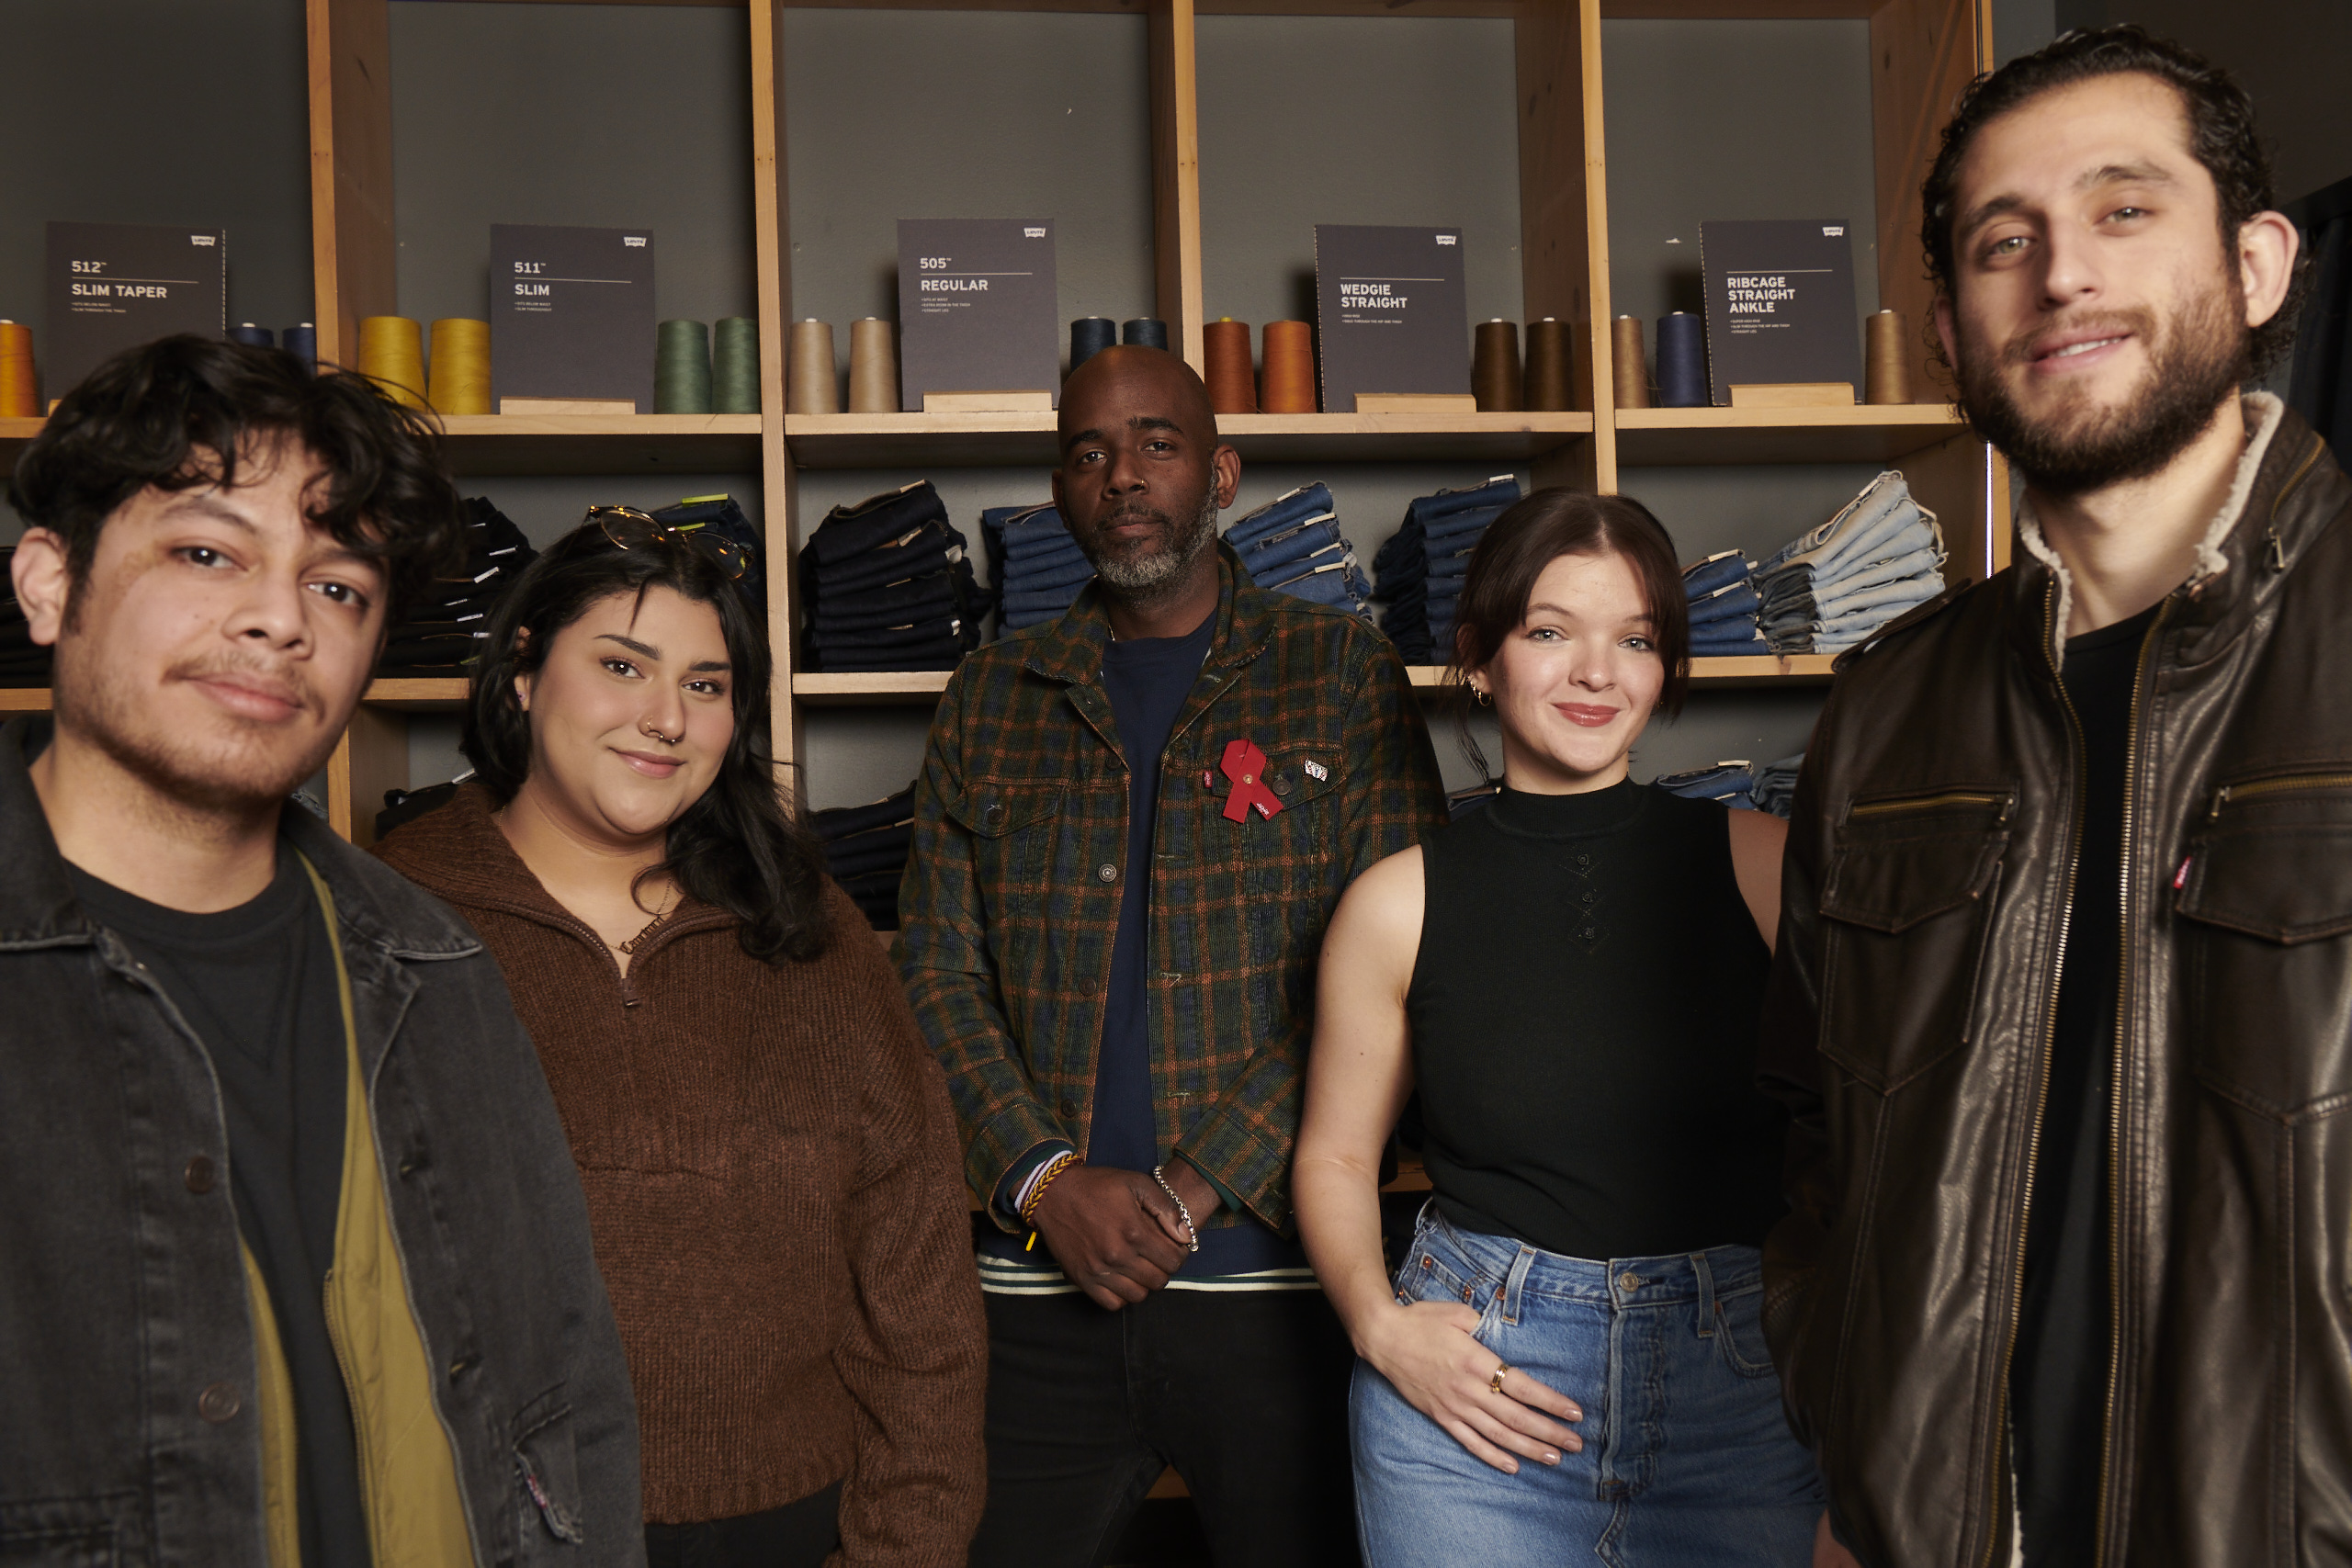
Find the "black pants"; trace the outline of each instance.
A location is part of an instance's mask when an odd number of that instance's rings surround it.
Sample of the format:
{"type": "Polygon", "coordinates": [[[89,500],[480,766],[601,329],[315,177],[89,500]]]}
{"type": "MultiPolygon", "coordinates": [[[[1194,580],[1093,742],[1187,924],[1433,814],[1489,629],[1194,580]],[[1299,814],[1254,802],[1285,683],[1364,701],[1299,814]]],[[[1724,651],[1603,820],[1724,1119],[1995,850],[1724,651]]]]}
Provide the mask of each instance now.
{"type": "Polygon", "coordinates": [[[649,1568],[820,1568],[828,1555],[840,1547],[838,1518],[842,1485],[838,1482],[820,1492],[783,1506],[757,1514],[690,1524],[647,1524],[646,1537],[649,1568]]]}
{"type": "Polygon", "coordinates": [[[1188,1484],[1217,1568],[1352,1568],[1357,1562],[1346,1399],[1354,1354],[1336,1316],[1319,1291],[1262,1292],[1165,1290],[1114,1314],[1079,1294],[986,1296],[991,1348],[986,1427],[989,1465],[988,1506],[969,1560],[972,1568],[1090,1568],[1136,1510],[1164,1466],[1172,1466],[1188,1484]]]}

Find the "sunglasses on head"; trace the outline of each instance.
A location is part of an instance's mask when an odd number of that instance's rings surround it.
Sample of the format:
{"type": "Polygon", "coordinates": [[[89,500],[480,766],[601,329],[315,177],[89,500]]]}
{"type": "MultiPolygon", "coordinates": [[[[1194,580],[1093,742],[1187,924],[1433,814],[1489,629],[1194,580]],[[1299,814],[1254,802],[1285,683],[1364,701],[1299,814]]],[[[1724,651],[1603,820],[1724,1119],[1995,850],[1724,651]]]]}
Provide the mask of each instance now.
{"type": "Polygon", "coordinates": [[[610,504],[589,507],[584,521],[597,524],[607,539],[620,550],[662,547],[693,550],[715,563],[730,581],[740,581],[751,568],[752,551],[698,523],[681,529],[638,509],[610,504]]]}

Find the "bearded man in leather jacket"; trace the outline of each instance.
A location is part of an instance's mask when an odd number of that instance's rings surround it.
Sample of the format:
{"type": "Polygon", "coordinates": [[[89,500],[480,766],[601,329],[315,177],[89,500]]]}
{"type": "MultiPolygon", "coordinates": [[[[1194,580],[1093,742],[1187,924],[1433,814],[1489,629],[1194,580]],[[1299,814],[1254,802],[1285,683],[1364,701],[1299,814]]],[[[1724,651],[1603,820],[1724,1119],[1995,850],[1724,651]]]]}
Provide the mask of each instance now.
{"type": "Polygon", "coordinates": [[[1817,1455],[1831,1497],[1818,1555],[1875,1565],[2122,1567],[2352,1562],[2352,486],[2316,434],[2272,397],[2240,391],[2288,342],[2299,281],[2297,232],[2273,207],[2268,166],[2245,95],[2207,62],[2130,27],[2073,34],[1980,80],[1960,104],[1924,194],[1938,330],[1967,415],[2022,478],[2016,567],[1914,612],[1843,661],[1798,791],[1764,1046],[1764,1081],[1792,1108],[1791,1210],[1768,1250],[1766,1322],[1795,1427],[1817,1455]]]}

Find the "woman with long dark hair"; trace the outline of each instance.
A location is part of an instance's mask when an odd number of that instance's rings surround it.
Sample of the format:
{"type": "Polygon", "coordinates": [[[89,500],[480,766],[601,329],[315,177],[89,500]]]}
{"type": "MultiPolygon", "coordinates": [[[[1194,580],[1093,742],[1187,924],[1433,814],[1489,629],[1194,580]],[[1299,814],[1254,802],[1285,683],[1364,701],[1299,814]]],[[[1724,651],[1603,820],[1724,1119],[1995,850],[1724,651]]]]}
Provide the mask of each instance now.
{"type": "Polygon", "coordinates": [[[602,508],[534,561],[492,616],[469,693],[461,744],[477,774],[451,802],[389,836],[378,853],[466,915],[499,961],[553,1089],[586,1190],[597,1251],[630,1364],[641,1426],[649,1555],[653,1563],[814,1565],[837,1548],[860,1563],[960,1564],[979,1512],[985,1335],[960,1191],[959,1153],[943,1079],[876,940],[786,806],[758,737],[771,682],[763,628],[730,580],[745,568],[739,551],[626,509],[602,508]]]}
{"type": "Polygon", "coordinates": [[[1758,1320],[1761,1239],[1780,1213],[1780,1116],[1753,1087],[1757,1024],[1777,920],[1781,822],[1630,782],[1629,752],[1654,714],[1677,710],[1687,682],[1687,613],[1670,541],[1655,517],[1631,499],[1545,490],[1498,516],[1474,552],[1458,609],[1455,679],[1499,718],[1505,775],[1501,793],[1425,843],[1374,865],[1345,894],[1327,934],[1294,1195],[1306,1249],[1360,1352],[1351,1409],[1361,1534],[1371,1568],[1600,1562],[1626,1565],[1804,1564],[1823,1506],[1811,1459],[1787,1430],[1758,1320]],[[1408,1100],[1417,1090],[1433,1196],[1395,1273],[1384,1268],[1377,1192],[1382,1151],[1408,1100]]]}

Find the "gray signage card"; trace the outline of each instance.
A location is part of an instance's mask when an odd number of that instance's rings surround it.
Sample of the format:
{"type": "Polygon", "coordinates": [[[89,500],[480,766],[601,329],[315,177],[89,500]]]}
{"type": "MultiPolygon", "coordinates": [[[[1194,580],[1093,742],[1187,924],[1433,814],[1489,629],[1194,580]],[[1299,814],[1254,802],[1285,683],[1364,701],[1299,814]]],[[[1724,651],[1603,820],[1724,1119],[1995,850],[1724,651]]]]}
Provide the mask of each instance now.
{"type": "Polygon", "coordinates": [[[902,220],[898,223],[901,410],[920,412],[925,392],[985,391],[1050,391],[1058,406],[1060,360],[1054,229],[1051,220],[902,220]]]}
{"type": "Polygon", "coordinates": [[[219,339],[226,331],[226,231],[168,226],[50,221],[47,225],[47,340],[42,355],[44,380],[50,398],[61,397],[106,360],[122,350],[184,332],[219,339]]]}
{"type": "Polygon", "coordinates": [[[1314,231],[1323,410],[1334,412],[1353,412],[1358,393],[1467,394],[1471,389],[1462,231],[1454,228],[1317,224],[1314,231]]]}
{"type": "Polygon", "coordinates": [[[1815,220],[1702,221],[1701,228],[1712,402],[1728,407],[1733,384],[1848,383],[1860,395],[1862,383],[1851,239],[1843,221],[1815,220]]]}
{"type": "Polygon", "coordinates": [[[631,400],[638,414],[653,412],[655,244],[650,230],[493,224],[491,230],[491,314],[493,399],[522,398],[631,400]]]}

